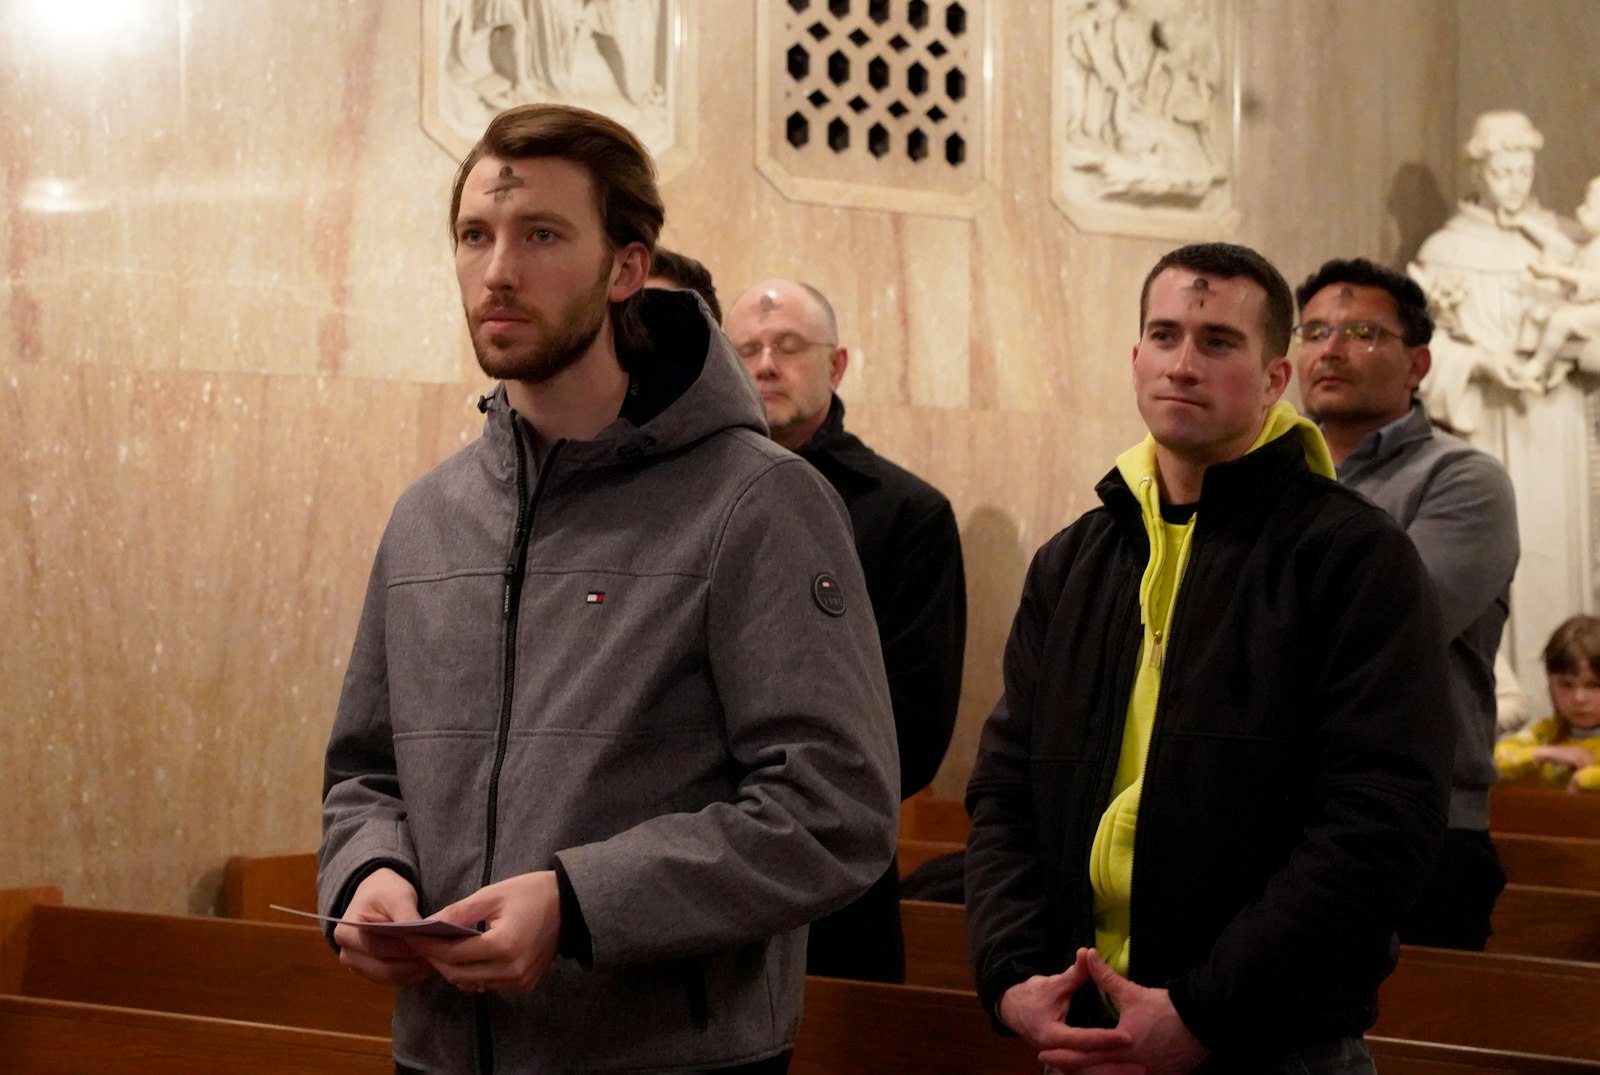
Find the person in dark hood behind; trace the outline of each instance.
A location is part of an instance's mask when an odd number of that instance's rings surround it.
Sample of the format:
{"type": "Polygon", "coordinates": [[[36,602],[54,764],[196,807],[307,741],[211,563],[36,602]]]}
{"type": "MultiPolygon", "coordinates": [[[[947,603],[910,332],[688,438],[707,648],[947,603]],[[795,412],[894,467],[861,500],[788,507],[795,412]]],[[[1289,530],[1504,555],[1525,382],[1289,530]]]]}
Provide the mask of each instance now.
{"type": "Polygon", "coordinates": [[[649,155],[623,127],[583,109],[530,104],[500,114],[458,169],[449,220],[465,314],[481,368],[502,383],[483,401],[484,435],[416,482],[399,499],[377,553],[326,759],[318,899],[343,964],[397,989],[393,1048],[398,1069],[449,1072],[694,1069],[763,1073],[785,1071],[800,1019],[805,923],[849,902],[881,876],[894,851],[899,780],[888,693],[874,624],[843,505],[813,469],[768,441],[759,401],[733,352],[690,294],[642,290],[663,216],[649,155]],[[426,917],[482,931],[466,937],[386,936],[355,924],[426,917]]]}

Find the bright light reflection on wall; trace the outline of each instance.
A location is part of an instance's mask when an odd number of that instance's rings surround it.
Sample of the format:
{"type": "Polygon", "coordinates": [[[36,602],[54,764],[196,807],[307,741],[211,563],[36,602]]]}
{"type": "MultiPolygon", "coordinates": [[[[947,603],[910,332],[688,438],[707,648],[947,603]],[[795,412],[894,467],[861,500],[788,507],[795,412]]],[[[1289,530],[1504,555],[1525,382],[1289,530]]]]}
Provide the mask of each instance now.
{"type": "Polygon", "coordinates": [[[104,40],[114,40],[136,29],[147,15],[151,0],[39,0],[24,0],[28,5],[32,23],[41,34],[57,40],[81,46],[104,40]]]}

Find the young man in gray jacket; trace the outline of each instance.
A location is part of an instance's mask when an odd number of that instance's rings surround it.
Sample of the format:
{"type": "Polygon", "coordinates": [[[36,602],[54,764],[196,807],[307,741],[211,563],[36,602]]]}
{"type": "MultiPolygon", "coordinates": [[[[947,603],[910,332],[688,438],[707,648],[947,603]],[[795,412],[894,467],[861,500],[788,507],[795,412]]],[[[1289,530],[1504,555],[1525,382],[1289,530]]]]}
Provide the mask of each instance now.
{"type": "Polygon", "coordinates": [[[398,988],[393,1040],[397,1067],[435,1072],[662,1071],[783,1072],[799,1021],[807,922],[848,902],[881,874],[894,849],[898,784],[893,727],[875,626],[842,504],[810,466],[767,441],[760,402],[731,349],[691,294],[641,290],[663,214],[648,155],[625,129],[591,112],[537,104],[499,115],[458,170],[450,220],[462,298],[479,364],[502,385],[484,401],[484,436],[411,486],[397,504],[377,555],[327,757],[319,886],[322,911],[346,918],[330,935],[350,968],[398,988]],[[387,937],[356,923],[426,917],[482,929],[469,938],[387,937]]]}
{"type": "Polygon", "coordinates": [[[1358,491],[1394,517],[1415,543],[1439,599],[1448,651],[1449,691],[1435,703],[1451,714],[1456,731],[1447,831],[1437,865],[1417,902],[1399,927],[1402,942],[1482,951],[1489,936],[1491,913],[1506,879],[1488,831],[1489,790],[1495,779],[1496,682],[1494,664],[1509,606],[1509,589],[1519,557],[1518,525],[1511,481],[1497,460],[1433,426],[1414,394],[1432,362],[1428,346],[1435,327],[1418,283],[1364,259],[1328,261],[1296,290],[1301,316],[1296,357],[1305,411],[1321,425],[1341,483],[1358,491]]]}

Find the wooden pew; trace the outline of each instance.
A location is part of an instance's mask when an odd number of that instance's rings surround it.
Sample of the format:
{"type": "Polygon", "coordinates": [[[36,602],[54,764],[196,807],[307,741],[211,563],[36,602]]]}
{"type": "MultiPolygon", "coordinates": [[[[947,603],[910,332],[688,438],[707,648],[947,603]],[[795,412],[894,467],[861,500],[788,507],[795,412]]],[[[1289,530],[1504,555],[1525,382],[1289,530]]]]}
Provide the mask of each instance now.
{"type": "Polygon", "coordinates": [[[32,997],[382,1037],[389,1036],[393,992],[342,969],[317,928],[186,916],[167,916],[60,906],[35,906],[30,937],[19,992],[32,997]]]}
{"type": "Polygon", "coordinates": [[[1507,783],[1495,785],[1490,794],[1490,826],[1492,834],[1509,833],[1600,839],[1600,793],[1572,793],[1525,784],[1507,783]]]}
{"type": "Polygon", "coordinates": [[[1492,838],[1509,881],[1516,884],[1566,888],[1600,892],[1600,839],[1590,839],[1515,833],[1494,832],[1492,838]]]}
{"type": "Polygon", "coordinates": [[[1372,1033],[1384,1036],[1579,1058],[1600,1062],[1600,1041],[1595,1013],[1600,1010],[1600,965],[1536,958],[1404,946],[1397,969],[1380,987],[1378,1021],[1372,1033]]]}
{"type": "MultiPolygon", "coordinates": [[[[814,978],[808,979],[804,1015],[791,1068],[792,1075],[1036,1075],[1040,1067],[1033,1051],[1017,1039],[996,1035],[973,992],[814,978]]],[[[1558,1075],[1562,1073],[1600,1074],[1600,1062],[1379,1036],[1367,1040],[1383,1075],[1496,1075],[1558,1075]]]]}
{"type": "MultiPolygon", "coordinates": [[[[1405,946],[1398,969],[1380,988],[1377,1035],[1537,1054],[1564,1055],[1600,1061],[1600,1036],[1594,1030],[1600,1006],[1600,965],[1523,956],[1457,952],[1405,946]]],[[[965,941],[964,909],[958,905],[902,900],[908,984],[963,990],[972,988],[965,941]]]]}
{"type": "Polygon", "coordinates": [[[1600,893],[1539,886],[1508,884],[1497,901],[1491,921],[1494,932],[1488,943],[1488,951],[1569,960],[1600,961],[1600,893]]]}
{"type": "Polygon", "coordinates": [[[936,798],[925,791],[902,803],[900,830],[901,839],[936,841],[965,845],[970,825],[963,802],[958,799],[936,798]]]}
{"type": "Polygon", "coordinates": [[[1368,1035],[1366,1040],[1378,1070],[1384,1075],[1581,1075],[1600,1071],[1600,1062],[1572,1059],[1546,1055],[1391,1039],[1380,1036],[1368,1035]]]}
{"type": "Polygon", "coordinates": [[[337,1033],[25,997],[0,995],[0,1057],[8,1075],[82,1075],[86,1072],[115,1072],[119,1075],[292,1075],[390,1075],[394,1070],[388,1038],[337,1033]]]}
{"type": "Polygon", "coordinates": [[[291,854],[233,856],[225,863],[220,913],[225,917],[281,923],[287,922],[289,917],[270,909],[269,905],[274,903],[302,910],[315,910],[317,905],[316,878],[317,866],[315,853],[295,853],[291,854]]]}

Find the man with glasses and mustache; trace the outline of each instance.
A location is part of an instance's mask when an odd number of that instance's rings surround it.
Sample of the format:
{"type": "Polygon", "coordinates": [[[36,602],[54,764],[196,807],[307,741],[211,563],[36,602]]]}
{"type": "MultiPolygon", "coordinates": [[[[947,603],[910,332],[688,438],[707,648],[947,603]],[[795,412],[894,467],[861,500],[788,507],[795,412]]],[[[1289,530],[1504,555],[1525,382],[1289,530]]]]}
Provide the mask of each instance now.
{"type": "MultiPolygon", "coordinates": [[[[890,688],[901,769],[900,796],[907,799],[931,783],[948,748],[957,715],[966,631],[964,570],[957,524],[949,502],[936,488],[877,454],[844,428],[845,405],[834,393],[849,363],[831,304],[817,288],[794,280],[774,279],[757,284],[739,296],[728,311],[725,330],[759,389],[773,439],[813,465],[840,495],[849,514],[878,629],[890,688]]],[[[897,871],[894,865],[856,903],[812,925],[808,949],[808,969],[811,974],[891,982],[905,980],[897,871]]]]}
{"type": "Polygon", "coordinates": [[[581,109],[531,104],[498,115],[457,171],[449,221],[460,292],[479,365],[500,383],[482,402],[484,434],[412,485],[399,499],[378,551],[326,758],[318,899],[343,964],[396,990],[393,1047],[398,1070],[440,1072],[709,1071],[772,1075],[786,1071],[802,1008],[804,925],[866,891],[893,858],[898,781],[889,700],[875,629],[844,511],[816,471],[769,441],[758,398],[732,349],[692,294],[643,288],[664,214],[647,151],[615,121],[581,109]],[[467,929],[465,936],[390,935],[361,925],[426,917],[467,929]]]}
{"type": "Polygon", "coordinates": [[[1297,364],[1304,409],[1321,427],[1341,481],[1390,513],[1414,541],[1439,596],[1449,657],[1450,690],[1437,704],[1452,712],[1457,731],[1446,838],[1433,875],[1399,930],[1402,942],[1482,951],[1490,934],[1490,915],[1506,879],[1488,832],[1489,789],[1496,777],[1493,753],[1496,731],[1495,659],[1509,607],[1509,589],[1520,554],[1512,483],[1497,460],[1433,426],[1415,393],[1430,368],[1434,326],[1423,291],[1415,280],[1362,259],[1328,261],[1298,288],[1297,364]]]}

